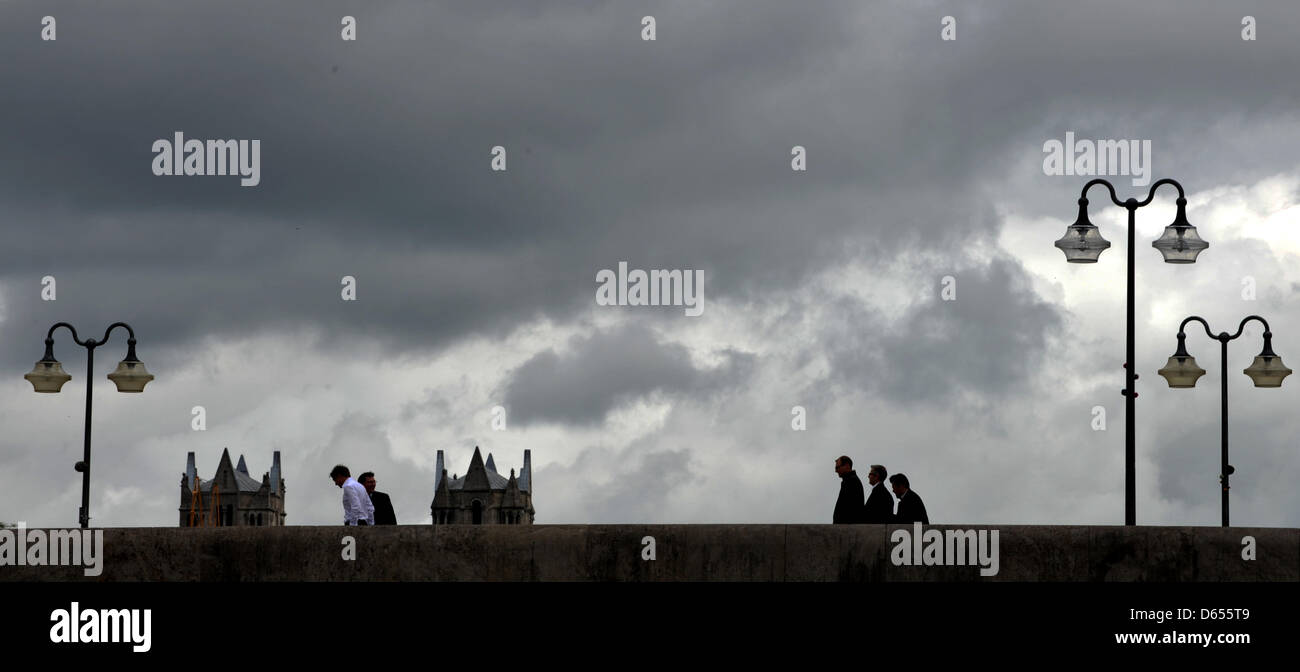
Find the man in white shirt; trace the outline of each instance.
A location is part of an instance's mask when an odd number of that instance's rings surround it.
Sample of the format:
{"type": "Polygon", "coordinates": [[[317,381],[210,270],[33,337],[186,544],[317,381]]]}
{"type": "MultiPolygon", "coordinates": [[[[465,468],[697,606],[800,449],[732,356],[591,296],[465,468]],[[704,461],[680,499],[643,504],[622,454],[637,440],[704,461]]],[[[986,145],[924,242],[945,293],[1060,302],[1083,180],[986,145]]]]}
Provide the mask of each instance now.
{"type": "Polygon", "coordinates": [[[330,477],[343,491],[342,498],[345,520],[344,525],[374,525],[374,508],[364,486],[351,477],[349,469],[343,465],[336,465],[330,473],[330,477]]]}

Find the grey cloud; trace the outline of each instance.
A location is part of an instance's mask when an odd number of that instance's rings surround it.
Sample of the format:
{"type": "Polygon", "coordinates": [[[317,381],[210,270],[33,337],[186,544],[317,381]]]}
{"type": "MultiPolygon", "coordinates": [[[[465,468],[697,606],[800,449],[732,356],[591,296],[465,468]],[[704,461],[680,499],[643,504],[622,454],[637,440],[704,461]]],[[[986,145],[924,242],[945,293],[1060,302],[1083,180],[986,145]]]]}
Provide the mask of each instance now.
{"type": "Polygon", "coordinates": [[[887,398],[902,403],[949,401],[963,391],[976,392],[992,400],[1018,395],[1025,381],[1033,378],[1050,339],[1058,334],[1064,320],[1058,308],[1040,299],[1032,290],[1018,261],[998,257],[986,266],[933,274],[934,292],[927,300],[913,304],[895,324],[885,324],[849,304],[849,318],[859,314],[865,323],[839,335],[832,356],[838,378],[855,386],[878,391],[887,398]],[[946,301],[940,297],[940,278],[948,274],[955,278],[956,300],[946,301]]]}
{"type": "Polygon", "coordinates": [[[513,372],[504,392],[505,405],[512,421],[522,424],[546,421],[588,426],[602,422],[608,413],[621,405],[654,394],[681,395],[706,395],[736,384],[748,375],[754,364],[752,355],[736,352],[726,352],[727,363],[712,370],[696,369],[686,348],[677,344],[660,342],[644,328],[634,326],[571,339],[566,354],[549,349],[534,356],[513,372]]]}
{"type": "Polygon", "coordinates": [[[547,515],[546,520],[561,522],[577,519],[596,524],[639,522],[654,522],[661,520],[663,505],[672,497],[702,480],[700,476],[692,472],[691,453],[686,450],[661,450],[651,444],[635,443],[626,449],[616,451],[607,446],[594,446],[585,450],[570,464],[552,464],[537,471],[535,482],[543,489],[549,484],[570,488],[574,496],[565,498],[565,502],[547,501],[547,495],[540,493],[534,501],[540,516],[547,515]],[[548,515],[545,508],[549,503],[552,513],[548,515]]]}
{"type": "MultiPolygon", "coordinates": [[[[1231,145],[1218,120],[1295,122],[1290,49],[1283,41],[1240,42],[1234,11],[1205,3],[1199,11],[1123,7],[1127,22],[1100,21],[1108,9],[1026,3],[958,11],[959,41],[941,44],[934,14],[889,4],[829,3],[815,11],[776,2],[738,5],[552,6],[395,3],[360,11],[360,41],[337,40],[339,14],[359,11],[346,4],[202,7],[140,2],[128,19],[114,8],[76,5],[60,13],[64,37],[55,45],[34,40],[35,9],[6,4],[0,31],[0,78],[14,103],[0,111],[7,133],[0,171],[6,225],[0,278],[10,287],[3,337],[23,342],[43,319],[30,288],[39,275],[57,270],[95,291],[66,306],[68,318],[138,319],[155,346],[244,331],[314,324],[413,353],[432,351],[458,339],[497,335],[539,314],[563,321],[590,304],[593,272],[625,259],[637,266],[705,268],[714,298],[747,298],[792,287],[852,251],[882,260],[908,249],[995,234],[997,223],[984,219],[956,228],[982,196],[977,186],[1014,165],[1037,166],[1040,143],[1068,129],[1044,121],[1063,118],[1079,133],[1154,138],[1159,176],[1179,165],[1180,177],[1198,184],[1223,183],[1226,168],[1209,157],[1243,151],[1251,160],[1233,162],[1233,180],[1295,165],[1289,139],[1269,137],[1231,145]],[[148,173],[150,141],[179,129],[194,137],[246,137],[263,139],[263,185],[243,189],[227,178],[157,178],[148,173]],[[365,300],[343,311],[336,300],[338,277],[357,275],[365,300]],[[644,44],[636,36],[642,12],[659,17],[661,40],[644,44]],[[488,148],[507,145],[512,168],[504,174],[487,171],[488,148]],[[789,169],[789,147],[807,146],[811,170],[795,176],[789,169]]],[[[1077,180],[1039,177],[1043,189],[1022,195],[1027,209],[1068,217],[1077,180]]],[[[1261,12],[1261,31],[1284,34],[1298,22],[1292,12],[1261,12]]]]}

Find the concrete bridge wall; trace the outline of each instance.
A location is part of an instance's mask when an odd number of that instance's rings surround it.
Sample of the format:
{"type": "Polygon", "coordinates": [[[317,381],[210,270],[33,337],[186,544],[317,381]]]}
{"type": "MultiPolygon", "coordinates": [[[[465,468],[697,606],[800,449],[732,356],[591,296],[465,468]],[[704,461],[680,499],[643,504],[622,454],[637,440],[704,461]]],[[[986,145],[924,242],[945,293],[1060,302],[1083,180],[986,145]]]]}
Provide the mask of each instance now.
{"type": "Polygon", "coordinates": [[[220,529],[148,528],[105,528],[103,570],[99,577],[85,577],[81,567],[22,566],[0,565],[0,581],[872,581],[1300,581],[1300,530],[1283,528],[1040,526],[927,526],[925,530],[998,529],[999,569],[995,576],[981,578],[978,566],[895,566],[891,561],[891,531],[913,527],[893,525],[620,525],[453,526],[224,528],[220,529]],[[342,559],[344,536],[355,538],[356,560],[342,559]],[[655,560],[642,560],[644,536],[655,538],[655,560]],[[1243,538],[1254,537],[1256,560],[1242,559],[1243,538]]]}

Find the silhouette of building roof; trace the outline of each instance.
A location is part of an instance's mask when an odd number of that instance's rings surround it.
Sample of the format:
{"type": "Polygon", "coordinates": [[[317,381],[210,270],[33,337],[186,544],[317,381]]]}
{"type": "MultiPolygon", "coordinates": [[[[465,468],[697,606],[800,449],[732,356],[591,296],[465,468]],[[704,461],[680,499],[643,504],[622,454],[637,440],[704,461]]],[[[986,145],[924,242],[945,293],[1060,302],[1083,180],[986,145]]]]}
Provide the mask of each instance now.
{"type": "MultiPolygon", "coordinates": [[[[223,449],[222,457],[217,470],[218,477],[224,467],[231,469],[240,492],[258,492],[263,486],[263,482],[255,479],[248,474],[247,468],[243,455],[240,456],[238,467],[232,467],[230,460],[228,449],[223,449]]],[[[205,492],[210,492],[216,477],[208,480],[200,480],[200,491],[205,492]]]]}
{"type": "MultiPolygon", "coordinates": [[[[469,469],[464,476],[447,478],[446,486],[450,490],[503,490],[508,487],[510,479],[498,473],[493,457],[490,453],[486,461],[482,458],[480,450],[476,445],[469,469]]],[[[523,471],[520,477],[516,479],[517,487],[522,491],[529,491],[531,472],[530,451],[526,450],[523,471]]],[[[443,452],[438,450],[434,490],[440,487],[442,473],[444,469],[443,452]]]]}

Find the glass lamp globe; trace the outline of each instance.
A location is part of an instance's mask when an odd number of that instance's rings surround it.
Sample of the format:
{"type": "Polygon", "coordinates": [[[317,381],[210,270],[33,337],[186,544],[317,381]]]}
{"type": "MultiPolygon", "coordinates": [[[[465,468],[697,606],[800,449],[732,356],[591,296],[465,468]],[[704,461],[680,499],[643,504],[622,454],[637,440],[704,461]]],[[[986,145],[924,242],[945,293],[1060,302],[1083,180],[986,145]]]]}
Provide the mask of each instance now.
{"type": "Polygon", "coordinates": [[[1174,222],[1167,227],[1161,237],[1152,243],[1152,246],[1159,250],[1167,263],[1187,264],[1195,262],[1198,254],[1209,246],[1208,242],[1201,239],[1197,233],[1196,228],[1187,221],[1185,210],[1186,199],[1179,197],[1177,214],[1174,222]]]}
{"type": "Polygon", "coordinates": [[[137,393],[142,392],[146,384],[154,379],[154,375],[148,373],[143,364],[136,356],[135,345],[135,339],[131,337],[128,341],[128,351],[126,357],[118,365],[115,371],[107,376],[109,380],[114,382],[119,392],[137,393]]]}
{"type": "Polygon", "coordinates": [[[1242,371],[1253,380],[1255,387],[1280,387],[1283,379],[1293,372],[1283,364],[1280,357],[1272,353],[1257,355],[1251,365],[1242,371]]]}
{"type": "Polygon", "coordinates": [[[23,376],[32,384],[36,393],[56,393],[60,392],[62,385],[71,379],[70,375],[66,373],[59,362],[52,358],[39,360],[32,371],[23,376]]]}
{"type": "Polygon", "coordinates": [[[1111,243],[1102,237],[1097,227],[1090,222],[1086,209],[1088,200],[1080,198],[1079,203],[1079,214],[1076,222],[1069,226],[1065,235],[1053,244],[1065,253],[1067,262],[1074,263],[1096,263],[1102,251],[1110,247],[1111,243]]]}
{"type": "Polygon", "coordinates": [[[154,379],[153,375],[148,373],[143,363],[138,360],[125,359],[119,363],[115,371],[107,376],[109,380],[113,381],[119,392],[137,393],[142,392],[146,384],[154,379]]]}
{"type": "Polygon", "coordinates": [[[1193,388],[1197,381],[1206,371],[1198,366],[1194,358],[1184,352],[1180,354],[1176,354],[1170,357],[1165,367],[1159,370],[1158,374],[1166,379],[1171,388],[1193,388]]]}

